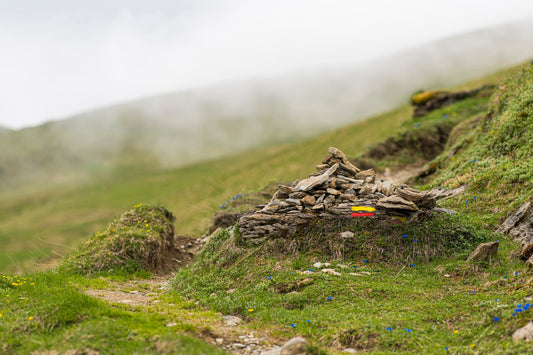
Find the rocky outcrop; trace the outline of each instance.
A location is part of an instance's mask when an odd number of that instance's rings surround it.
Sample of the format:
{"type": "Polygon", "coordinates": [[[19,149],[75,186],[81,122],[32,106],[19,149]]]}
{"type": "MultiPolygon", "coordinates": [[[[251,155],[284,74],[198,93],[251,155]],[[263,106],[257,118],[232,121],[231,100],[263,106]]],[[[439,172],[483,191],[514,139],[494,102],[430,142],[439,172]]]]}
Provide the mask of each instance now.
{"type": "Polygon", "coordinates": [[[528,264],[533,265],[533,202],[525,202],[515,213],[508,217],[497,231],[509,234],[513,239],[521,244],[522,248],[520,255],[522,259],[528,260],[528,264]]]}
{"type": "Polygon", "coordinates": [[[412,221],[417,219],[420,215],[436,206],[435,198],[430,193],[415,190],[406,185],[396,186],[392,180],[384,181],[376,179],[375,173],[372,169],[362,170],[352,164],[338,148],[330,147],[322,163],[316,166],[317,171],[304,180],[294,182],[288,185],[280,185],[270,201],[265,205],[257,206],[257,210],[245,214],[238,221],[242,238],[245,243],[258,244],[269,238],[284,237],[296,233],[300,227],[318,218],[345,217],[369,217],[381,219],[393,219],[405,221],[412,221]]]}

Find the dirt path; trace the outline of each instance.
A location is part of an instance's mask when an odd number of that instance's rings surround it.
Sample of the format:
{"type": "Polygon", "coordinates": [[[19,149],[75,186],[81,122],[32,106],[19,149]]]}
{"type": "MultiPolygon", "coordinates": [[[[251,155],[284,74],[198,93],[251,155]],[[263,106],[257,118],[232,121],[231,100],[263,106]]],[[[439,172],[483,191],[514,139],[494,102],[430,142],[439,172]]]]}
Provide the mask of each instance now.
{"type": "Polygon", "coordinates": [[[145,312],[155,312],[176,317],[176,321],[165,325],[172,328],[182,322],[194,325],[198,330],[194,335],[209,343],[235,354],[259,354],[272,349],[285,341],[271,336],[266,329],[254,330],[249,329],[243,320],[237,317],[218,314],[214,317],[204,317],[205,310],[192,309],[188,307],[184,309],[173,303],[168,303],[162,299],[169,287],[169,277],[154,277],[156,278],[134,280],[124,283],[111,282],[106,289],[89,289],[84,291],[87,295],[104,300],[114,305],[127,305],[133,310],[145,312]]]}

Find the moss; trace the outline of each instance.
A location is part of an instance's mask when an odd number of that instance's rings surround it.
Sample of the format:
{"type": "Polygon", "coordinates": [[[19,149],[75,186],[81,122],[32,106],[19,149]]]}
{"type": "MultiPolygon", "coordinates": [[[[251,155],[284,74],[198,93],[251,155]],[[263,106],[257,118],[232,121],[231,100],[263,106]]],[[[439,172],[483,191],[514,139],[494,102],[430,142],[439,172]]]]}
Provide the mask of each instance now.
{"type": "Polygon", "coordinates": [[[104,232],[97,232],[76,252],[70,256],[61,264],[60,269],[82,274],[89,274],[101,272],[119,272],[158,271],[164,268],[169,255],[174,251],[174,216],[164,207],[145,205],[139,204],[113,221],[104,232]]]}
{"type": "Polygon", "coordinates": [[[477,204],[467,204],[468,196],[461,203],[455,198],[447,202],[448,206],[457,207],[463,212],[471,212],[480,216],[489,212],[495,212],[490,224],[494,226],[503,216],[505,212],[517,207],[523,202],[533,197],[533,67],[529,63],[521,66],[504,81],[492,95],[486,114],[467,122],[464,127],[458,126],[452,134],[453,140],[449,142],[447,149],[431,163],[438,167],[427,187],[443,186],[451,189],[468,183],[471,197],[476,197],[477,204]]]}

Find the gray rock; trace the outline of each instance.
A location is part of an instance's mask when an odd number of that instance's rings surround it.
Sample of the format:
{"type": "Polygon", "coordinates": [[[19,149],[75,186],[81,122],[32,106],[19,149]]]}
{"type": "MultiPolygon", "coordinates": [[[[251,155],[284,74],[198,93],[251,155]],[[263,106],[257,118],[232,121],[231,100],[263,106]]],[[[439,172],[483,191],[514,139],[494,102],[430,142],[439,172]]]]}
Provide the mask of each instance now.
{"type": "Polygon", "coordinates": [[[301,205],[301,201],[298,199],[287,199],[284,201],[290,205],[301,205]]]}
{"type": "Polygon", "coordinates": [[[226,326],[235,326],[242,322],[242,319],[236,316],[231,316],[227,315],[229,316],[223,316],[222,320],[226,326]]]}
{"type": "Polygon", "coordinates": [[[331,188],[327,188],[326,192],[331,195],[335,195],[336,196],[341,194],[341,192],[335,189],[331,188]]]}
{"type": "Polygon", "coordinates": [[[301,203],[308,206],[312,206],[315,205],[316,199],[314,196],[310,195],[306,195],[302,198],[301,199],[301,203]]]}
{"type": "Polygon", "coordinates": [[[296,337],[289,340],[289,341],[284,344],[281,350],[280,355],[303,355],[307,354],[306,348],[308,343],[307,342],[305,338],[301,337],[296,337]]]}
{"type": "Polygon", "coordinates": [[[392,195],[395,191],[396,187],[395,183],[391,180],[387,180],[382,182],[381,192],[386,196],[388,196],[392,195]]]}
{"type": "Polygon", "coordinates": [[[322,272],[335,276],[341,276],[341,273],[338,272],[333,269],[329,268],[325,268],[321,270],[322,272]]]}
{"type": "Polygon", "coordinates": [[[306,196],[306,194],[307,193],[298,191],[296,192],[291,193],[288,197],[294,199],[300,199],[306,196]]]}
{"type": "Polygon", "coordinates": [[[444,213],[450,215],[456,215],[457,213],[456,211],[444,208],[436,207],[432,209],[432,210],[437,213],[444,213]]]}
{"type": "Polygon", "coordinates": [[[296,185],[295,189],[298,191],[309,191],[316,187],[321,185],[327,182],[329,178],[338,168],[340,164],[335,164],[322,174],[317,176],[308,178],[301,181],[296,185]]]}
{"type": "Polygon", "coordinates": [[[478,246],[474,251],[467,259],[467,261],[480,261],[488,259],[496,255],[498,250],[499,242],[500,241],[495,241],[493,242],[483,243],[479,245],[478,246]]]}
{"type": "Polygon", "coordinates": [[[395,189],[395,194],[401,197],[406,200],[414,202],[418,207],[432,208],[436,206],[436,201],[431,195],[426,192],[419,191],[411,188],[405,185],[403,185],[395,189]]]}
{"type": "Polygon", "coordinates": [[[437,200],[445,200],[449,198],[462,193],[467,189],[467,184],[462,186],[454,189],[448,190],[441,187],[431,190],[427,191],[428,195],[432,197],[437,200]]]}
{"type": "Polygon", "coordinates": [[[332,195],[328,195],[324,200],[323,204],[326,209],[330,207],[334,204],[335,200],[335,197],[332,195]]]}
{"type": "Polygon", "coordinates": [[[507,218],[497,231],[507,233],[514,238],[513,239],[521,244],[522,248],[523,258],[527,258],[526,251],[531,244],[533,244],[533,204],[530,202],[525,202],[517,211],[517,212],[507,218]]]}
{"type": "Polygon", "coordinates": [[[531,212],[532,204],[528,201],[523,204],[515,213],[508,217],[498,229],[499,232],[509,233],[511,229],[515,228],[516,226],[520,224],[525,217],[531,212]]]}
{"type": "Polygon", "coordinates": [[[405,200],[399,196],[391,195],[378,200],[376,205],[379,207],[394,209],[398,209],[414,211],[418,210],[418,207],[413,202],[405,200]]]}
{"type": "Polygon", "coordinates": [[[345,232],[340,233],[341,238],[350,239],[354,237],[355,235],[354,233],[349,231],[345,231],[345,232]]]}
{"type": "Polygon", "coordinates": [[[356,179],[364,180],[368,177],[375,177],[375,172],[373,169],[369,169],[367,170],[363,170],[356,174],[356,179]]]}
{"type": "Polygon", "coordinates": [[[267,351],[261,352],[261,355],[280,355],[282,347],[277,346],[272,349],[267,351]]]}
{"type": "Polygon", "coordinates": [[[533,340],[533,323],[531,320],[527,325],[523,327],[518,329],[514,332],[512,336],[512,340],[515,342],[519,342],[523,340],[527,341],[528,342],[533,340]]]}

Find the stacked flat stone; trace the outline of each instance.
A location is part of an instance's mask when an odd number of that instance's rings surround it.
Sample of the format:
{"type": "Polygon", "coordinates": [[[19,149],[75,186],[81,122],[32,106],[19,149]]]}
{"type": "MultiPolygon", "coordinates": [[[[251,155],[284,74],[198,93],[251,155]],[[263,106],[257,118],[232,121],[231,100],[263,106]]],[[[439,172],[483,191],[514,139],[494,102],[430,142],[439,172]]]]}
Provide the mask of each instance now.
{"type": "Polygon", "coordinates": [[[288,185],[280,185],[270,201],[265,205],[257,206],[257,210],[245,214],[238,221],[242,238],[245,243],[258,244],[269,238],[289,236],[310,221],[319,218],[342,217],[350,218],[353,206],[362,206],[375,208],[373,218],[384,219],[399,219],[412,220],[418,217],[421,211],[430,209],[436,206],[435,200],[429,193],[416,190],[406,185],[396,186],[394,182],[390,180],[384,181],[377,179],[373,170],[361,170],[351,163],[343,152],[331,146],[328,150],[328,155],[321,164],[316,166],[317,171],[302,181],[296,181],[288,185]]]}

